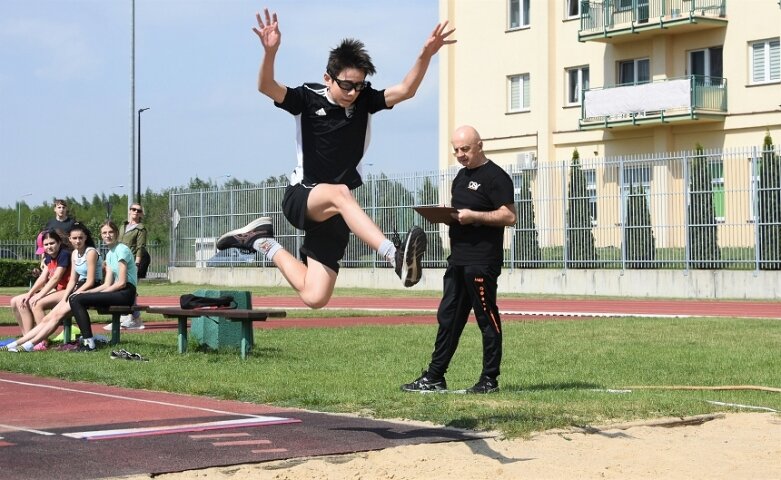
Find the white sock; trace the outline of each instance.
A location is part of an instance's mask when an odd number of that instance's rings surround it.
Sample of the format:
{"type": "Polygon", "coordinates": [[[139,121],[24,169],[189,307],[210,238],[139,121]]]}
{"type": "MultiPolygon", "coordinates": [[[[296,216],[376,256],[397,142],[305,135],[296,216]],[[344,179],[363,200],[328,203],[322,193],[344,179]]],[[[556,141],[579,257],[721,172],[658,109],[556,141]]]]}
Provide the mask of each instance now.
{"type": "Polygon", "coordinates": [[[274,238],[267,237],[263,237],[256,240],[253,244],[253,248],[257,251],[261,253],[265,256],[267,260],[272,261],[274,256],[282,247],[274,238]]]}
{"type": "Polygon", "coordinates": [[[396,248],[392,242],[386,238],[381,244],[376,252],[383,257],[391,264],[391,266],[395,267],[395,260],[396,248]]]}
{"type": "Polygon", "coordinates": [[[34,345],[31,341],[27,341],[21,346],[25,351],[29,352],[33,351],[34,345]]]}
{"type": "Polygon", "coordinates": [[[16,348],[18,345],[19,344],[15,341],[12,341],[6,345],[6,349],[12,350],[16,348]]]}

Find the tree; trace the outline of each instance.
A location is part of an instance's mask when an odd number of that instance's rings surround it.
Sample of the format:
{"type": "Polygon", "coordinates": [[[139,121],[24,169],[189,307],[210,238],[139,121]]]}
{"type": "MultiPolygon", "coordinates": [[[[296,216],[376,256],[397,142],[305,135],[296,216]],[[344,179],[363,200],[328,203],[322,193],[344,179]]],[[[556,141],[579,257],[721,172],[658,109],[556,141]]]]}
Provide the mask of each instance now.
{"type": "Polygon", "coordinates": [[[759,268],[765,270],[781,270],[781,156],[774,154],[774,148],[769,131],[765,135],[763,144],[761,163],[759,167],[760,176],[758,189],[759,209],[759,253],[760,263],[759,268]]]}
{"type": "Polygon", "coordinates": [[[700,269],[721,269],[720,252],[718,245],[712,185],[713,178],[708,160],[701,145],[697,143],[695,149],[695,155],[691,158],[690,167],[689,214],[688,236],[691,255],[690,260],[691,268],[700,269]]]}
{"type": "Polygon", "coordinates": [[[655,268],[655,240],[651,226],[651,216],[646,197],[641,187],[635,187],[632,183],[627,197],[626,218],[624,229],[624,245],[628,268],[639,269],[655,268]]]}
{"type": "Polygon", "coordinates": [[[569,179],[566,236],[566,250],[565,263],[568,268],[595,268],[597,257],[589,209],[589,198],[586,188],[586,180],[582,170],[577,149],[573,153],[569,179]]]}
{"type": "Polygon", "coordinates": [[[544,266],[540,261],[541,257],[541,251],[539,245],[538,233],[536,227],[535,213],[531,190],[531,172],[523,172],[518,176],[519,180],[519,197],[516,203],[517,223],[514,246],[515,248],[514,255],[517,266],[521,268],[540,268],[544,266]]]}

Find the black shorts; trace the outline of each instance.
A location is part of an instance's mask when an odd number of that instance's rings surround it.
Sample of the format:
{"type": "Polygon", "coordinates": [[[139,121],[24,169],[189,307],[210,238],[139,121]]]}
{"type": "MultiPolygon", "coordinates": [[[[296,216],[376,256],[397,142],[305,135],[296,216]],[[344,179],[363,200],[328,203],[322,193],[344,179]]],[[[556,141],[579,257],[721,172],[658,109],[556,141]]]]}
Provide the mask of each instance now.
{"type": "Polygon", "coordinates": [[[301,259],[306,263],[307,258],[311,258],[328,267],[338,273],[339,269],[339,262],[343,257],[348,244],[350,231],[341,215],[336,215],[323,222],[312,221],[307,216],[307,207],[308,197],[314,187],[300,184],[290,185],[286,189],[282,203],[283,214],[293,226],[305,232],[304,242],[300,250],[301,259]]]}

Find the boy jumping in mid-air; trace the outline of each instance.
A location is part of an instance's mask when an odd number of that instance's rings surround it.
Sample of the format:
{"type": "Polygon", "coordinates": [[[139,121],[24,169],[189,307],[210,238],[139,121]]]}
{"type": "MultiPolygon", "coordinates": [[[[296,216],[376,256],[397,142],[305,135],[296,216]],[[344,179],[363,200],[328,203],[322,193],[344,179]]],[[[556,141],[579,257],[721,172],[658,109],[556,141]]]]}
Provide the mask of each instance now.
{"type": "Polygon", "coordinates": [[[363,43],[357,40],[347,39],[331,51],[324,76],[325,85],[310,83],[294,88],[285,87],[274,78],[274,63],[281,39],[276,12],[272,15],[265,9],[265,21],[256,13],[258,26],[253,29],[264,47],[264,56],[259,70],[258,90],[273,100],[276,106],[294,115],[297,123],[298,162],[284,196],[282,206],[285,217],[297,228],[305,231],[304,243],[300,250],[305,263],[298,260],[275,240],[270,217],[262,217],[239,229],[226,233],[218,239],[217,249],[236,248],[261,252],[275,264],[303,301],[312,308],[324,307],[331,298],[342,258],[348,243],[350,231],[391,263],[406,287],[414,286],[421,279],[421,260],[426,247],[426,237],[422,229],[413,226],[403,243],[396,237],[390,241],[365,213],[350,192],[363,184],[357,168],[368,145],[368,132],[371,115],[395,105],[414,96],[428,68],[431,58],[444,45],[456,42],[447,38],[455,29],[446,31],[447,22],[436,25],[411,69],[400,83],[384,90],[375,90],[365,78],[376,71],[363,43]]]}

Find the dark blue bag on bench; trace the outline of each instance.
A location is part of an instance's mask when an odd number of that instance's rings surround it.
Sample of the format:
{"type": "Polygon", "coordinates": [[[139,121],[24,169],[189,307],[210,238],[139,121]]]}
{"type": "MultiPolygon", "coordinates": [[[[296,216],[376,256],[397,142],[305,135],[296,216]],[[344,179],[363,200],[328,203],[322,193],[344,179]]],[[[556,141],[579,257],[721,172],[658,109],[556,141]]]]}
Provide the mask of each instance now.
{"type": "Polygon", "coordinates": [[[185,294],[180,296],[180,305],[182,309],[234,309],[238,307],[232,296],[208,297],[201,296],[190,294],[185,294]]]}

